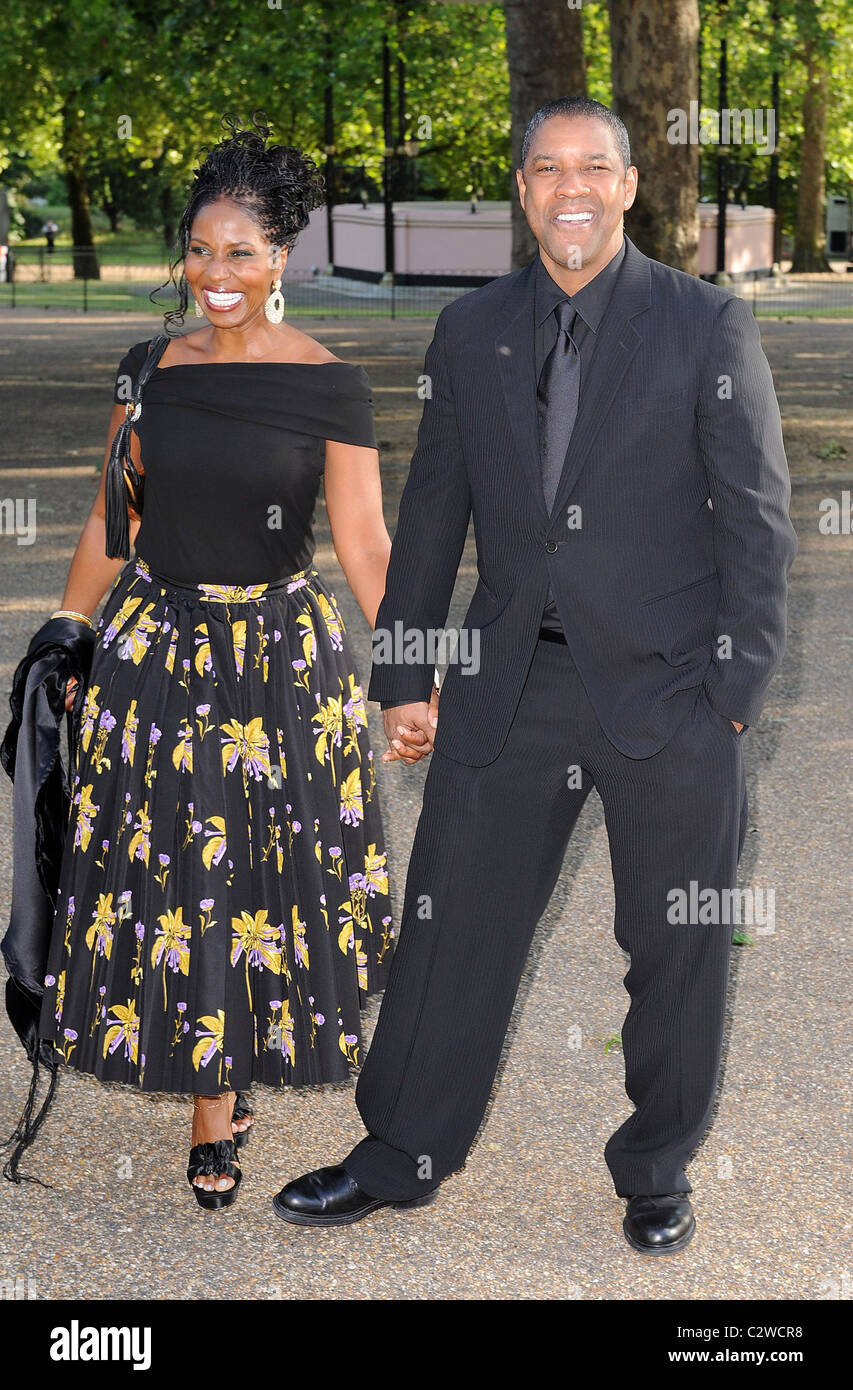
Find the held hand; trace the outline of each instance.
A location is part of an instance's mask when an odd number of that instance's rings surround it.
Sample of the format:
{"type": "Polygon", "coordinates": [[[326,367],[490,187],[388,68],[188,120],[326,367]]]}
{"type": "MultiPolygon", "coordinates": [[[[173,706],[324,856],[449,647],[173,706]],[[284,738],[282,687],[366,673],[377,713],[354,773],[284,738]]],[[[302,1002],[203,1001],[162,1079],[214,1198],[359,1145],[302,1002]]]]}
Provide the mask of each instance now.
{"type": "Polygon", "coordinates": [[[65,710],[69,711],[72,709],[77,689],[78,682],[72,676],[67,683],[66,687],[65,710]]]}
{"type": "Polygon", "coordinates": [[[429,703],[421,702],[392,707],[383,711],[383,723],[390,747],[382,756],[384,762],[401,761],[411,764],[420,760],[432,751],[438,716],[439,691],[434,686],[429,703]]]}

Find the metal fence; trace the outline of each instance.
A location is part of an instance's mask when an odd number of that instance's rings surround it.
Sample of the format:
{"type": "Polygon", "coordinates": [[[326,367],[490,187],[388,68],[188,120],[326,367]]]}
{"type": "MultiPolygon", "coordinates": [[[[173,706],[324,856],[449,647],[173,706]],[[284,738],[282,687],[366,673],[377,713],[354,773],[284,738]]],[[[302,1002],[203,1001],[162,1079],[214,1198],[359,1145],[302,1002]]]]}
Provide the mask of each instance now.
{"type": "MultiPolygon", "coordinates": [[[[29,308],[164,312],[176,306],[171,288],[160,289],[168,279],[167,264],[130,258],[127,251],[109,248],[97,251],[99,278],[75,277],[74,247],[57,247],[52,255],[45,247],[15,247],[12,282],[0,282],[0,307],[29,308]],[[159,290],[155,307],[148,294],[159,290]]],[[[287,271],[283,279],[287,316],[345,317],[349,316],[434,318],[445,304],[469,291],[471,283],[458,283],[460,276],[451,271],[431,275],[426,283],[377,282],[307,271],[287,271]]],[[[853,317],[853,275],[837,270],[827,274],[766,276],[750,280],[735,280],[730,288],[748,301],[757,317],[853,317]]]]}

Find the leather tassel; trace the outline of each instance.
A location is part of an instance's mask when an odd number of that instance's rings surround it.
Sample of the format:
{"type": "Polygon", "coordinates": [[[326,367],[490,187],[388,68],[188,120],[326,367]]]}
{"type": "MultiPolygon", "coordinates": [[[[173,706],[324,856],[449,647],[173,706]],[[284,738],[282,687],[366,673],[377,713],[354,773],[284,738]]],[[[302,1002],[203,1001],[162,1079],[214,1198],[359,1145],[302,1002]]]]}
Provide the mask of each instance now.
{"type": "Polygon", "coordinates": [[[59,1074],[58,1067],[52,1070],[47,1093],[34,1119],[33,1112],[35,1107],[40,1071],[38,1056],[33,1064],[33,1073],[25,1108],[11,1136],[1,1145],[4,1149],[14,1144],[13,1151],[2,1168],[3,1176],[17,1185],[24,1181],[31,1181],[49,1189],[52,1185],[32,1175],[18,1172],[19,1164],[24,1152],[34,1141],[49,1111],[58,1082],[59,1074]]]}
{"type": "Polygon", "coordinates": [[[121,423],[112,442],[108,464],[105,488],[105,528],[106,534],[105,555],[110,558],[120,558],[126,560],[130,558],[129,534],[129,520],[127,500],[127,489],[124,476],[125,463],[130,462],[129,451],[131,420],[129,414],[121,423]]]}
{"type": "Polygon", "coordinates": [[[45,1187],[50,1185],[31,1175],[19,1173],[18,1168],[23,1153],[34,1141],[48,1114],[58,1082],[59,1072],[58,1058],[49,1044],[38,1037],[40,999],[9,976],[6,983],[6,1002],[8,1015],[25,1047],[32,1066],[32,1076],[25,1106],[12,1134],[0,1144],[1,1149],[13,1149],[2,1170],[4,1177],[17,1184],[23,1181],[33,1181],[45,1187]],[[44,1100],[35,1115],[39,1079],[42,1066],[50,1072],[50,1081],[44,1100]]]}

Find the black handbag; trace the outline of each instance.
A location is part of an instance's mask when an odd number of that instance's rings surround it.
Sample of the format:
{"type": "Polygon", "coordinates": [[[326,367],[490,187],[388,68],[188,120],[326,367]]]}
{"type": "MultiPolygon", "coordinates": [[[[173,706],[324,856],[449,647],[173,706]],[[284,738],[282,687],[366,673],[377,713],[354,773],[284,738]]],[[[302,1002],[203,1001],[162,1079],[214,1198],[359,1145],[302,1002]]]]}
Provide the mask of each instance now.
{"type": "Polygon", "coordinates": [[[137,469],[130,455],[131,429],[142,413],[142,389],[158,364],[171,339],[167,334],[159,334],[150,343],[148,353],[135,382],[132,397],[126,404],[125,419],[121,422],[111,445],[105,488],[106,536],[105,554],[110,558],[130,559],[128,504],[140,516],[144,501],[144,474],[137,469]]]}

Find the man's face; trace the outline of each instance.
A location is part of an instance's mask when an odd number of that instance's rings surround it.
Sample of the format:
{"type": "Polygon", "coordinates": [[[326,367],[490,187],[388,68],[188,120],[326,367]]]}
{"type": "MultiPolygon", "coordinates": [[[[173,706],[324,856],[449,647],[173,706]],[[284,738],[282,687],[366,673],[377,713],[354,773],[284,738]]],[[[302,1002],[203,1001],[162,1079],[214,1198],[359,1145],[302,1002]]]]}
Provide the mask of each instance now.
{"type": "Polygon", "coordinates": [[[637,185],[637,170],[633,165],[625,172],[609,123],[596,117],[555,115],[543,122],[534,134],[523,169],[516,170],[520,200],[529,225],[540,246],[546,264],[595,272],[611,259],[621,244],[623,212],[633,203],[637,185]]]}

